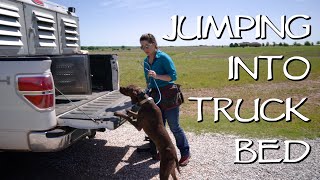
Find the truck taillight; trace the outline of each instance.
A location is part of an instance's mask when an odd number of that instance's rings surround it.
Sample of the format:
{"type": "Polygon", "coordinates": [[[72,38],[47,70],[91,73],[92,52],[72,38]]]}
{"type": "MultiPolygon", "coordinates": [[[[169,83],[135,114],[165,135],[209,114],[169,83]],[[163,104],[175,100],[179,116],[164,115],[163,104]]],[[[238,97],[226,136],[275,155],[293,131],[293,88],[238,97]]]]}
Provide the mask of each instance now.
{"type": "Polygon", "coordinates": [[[54,95],[53,84],[53,80],[51,75],[21,75],[17,77],[17,86],[19,94],[21,94],[24,98],[38,109],[41,110],[46,110],[51,109],[54,105],[54,95]]]}
{"type": "Polygon", "coordinates": [[[32,0],[34,3],[39,5],[44,6],[44,4],[43,0],[32,0]]]}
{"type": "Polygon", "coordinates": [[[27,77],[29,76],[23,77],[19,77],[18,80],[18,85],[19,91],[41,91],[52,90],[53,88],[53,83],[50,75],[46,75],[48,76],[43,76],[27,77]]]}

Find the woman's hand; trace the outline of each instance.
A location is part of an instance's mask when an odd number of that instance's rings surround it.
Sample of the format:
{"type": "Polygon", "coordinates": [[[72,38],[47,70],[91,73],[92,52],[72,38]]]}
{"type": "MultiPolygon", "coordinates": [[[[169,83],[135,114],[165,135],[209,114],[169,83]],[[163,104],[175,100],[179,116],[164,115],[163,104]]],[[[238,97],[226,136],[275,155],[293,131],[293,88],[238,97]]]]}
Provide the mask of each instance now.
{"type": "Polygon", "coordinates": [[[167,74],[163,75],[158,75],[155,71],[151,70],[149,70],[148,75],[148,77],[151,77],[155,79],[163,80],[164,81],[169,81],[167,82],[171,81],[171,77],[168,75],[167,74]]]}
{"type": "Polygon", "coordinates": [[[153,78],[156,79],[157,79],[157,73],[155,71],[151,70],[150,71],[149,69],[148,76],[153,78]]]}

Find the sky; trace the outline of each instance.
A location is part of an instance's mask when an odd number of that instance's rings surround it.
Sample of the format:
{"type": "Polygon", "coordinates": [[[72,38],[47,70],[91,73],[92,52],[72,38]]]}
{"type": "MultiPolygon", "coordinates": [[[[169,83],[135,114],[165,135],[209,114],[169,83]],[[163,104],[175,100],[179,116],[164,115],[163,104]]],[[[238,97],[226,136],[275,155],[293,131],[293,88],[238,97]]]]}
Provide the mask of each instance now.
{"type": "MultiPolygon", "coordinates": [[[[285,42],[289,44],[296,42],[303,43],[306,41],[315,42],[320,41],[320,1],[316,0],[225,0],[221,1],[213,0],[163,0],[159,1],[141,0],[50,0],[53,2],[68,7],[76,7],[76,13],[80,20],[80,38],[82,46],[140,46],[139,39],[142,34],[147,33],[151,33],[155,35],[159,46],[177,46],[212,45],[228,45],[232,43],[248,42],[273,43],[285,42]],[[225,17],[229,18],[232,31],[236,32],[236,16],[249,16],[253,18],[255,24],[251,30],[243,31],[241,34],[242,39],[231,39],[226,27],[221,38],[217,38],[212,28],[209,31],[209,37],[206,39],[183,40],[179,37],[174,41],[167,41],[162,38],[167,35],[171,37],[172,29],[177,27],[172,25],[171,16],[178,16],[180,20],[184,15],[186,18],[181,29],[183,34],[187,36],[192,36],[197,34],[198,27],[197,16],[203,16],[202,24],[202,34],[205,34],[207,18],[212,16],[219,27],[225,17]],[[311,26],[311,36],[297,40],[292,39],[287,35],[285,39],[281,39],[271,28],[267,27],[266,40],[256,39],[256,31],[260,24],[256,20],[257,15],[266,15],[274,25],[281,30],[281,16],[286,16],[286,20],[296,15],[304,15],[312,17],[308,20],[301,18],[294,20],[290,23],[286,23],[294,35],[301,36],[306,32],[302,25],[311,26]]],[[[241,23],[241,27],[245,27],[249,26],[251,21],[242,18],[241,23]]]]}

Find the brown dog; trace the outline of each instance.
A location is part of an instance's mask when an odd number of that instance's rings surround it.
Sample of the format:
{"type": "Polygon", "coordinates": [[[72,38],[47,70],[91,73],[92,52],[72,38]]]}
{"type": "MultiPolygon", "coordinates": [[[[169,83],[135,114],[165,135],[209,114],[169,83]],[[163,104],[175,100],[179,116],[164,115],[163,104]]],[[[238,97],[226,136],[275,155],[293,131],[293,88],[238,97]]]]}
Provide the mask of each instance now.
{"type": "Polygon", "coordinates": [[[177,156],[175,148],[163,123],[161,111],[159,108],[149,96],[144,93],[141,89],[133,85],[131,85],[127,87],[121,87],[120,92],[125,95],[131,97],[132,104],[139,104],[140,108],[138,112],[136,113],[130,110],[127,110],[127,115],[119,112],[115,112],[115,115],[123,118],[127,120],[139,131],[142,129],[155,144],[160,154],[160,180],[167,180],[171,173],[173,179],[177,179],[175,169],[176,167],[180,173],[177,156]],[[132,119],[138,119],[135,121],[132,119]]]}

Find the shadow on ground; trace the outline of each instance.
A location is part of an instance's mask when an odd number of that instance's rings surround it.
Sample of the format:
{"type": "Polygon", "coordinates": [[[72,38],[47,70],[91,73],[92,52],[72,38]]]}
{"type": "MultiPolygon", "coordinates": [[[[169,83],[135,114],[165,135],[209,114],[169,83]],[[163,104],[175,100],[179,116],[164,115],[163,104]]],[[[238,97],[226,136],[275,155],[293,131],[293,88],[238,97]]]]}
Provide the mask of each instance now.
{"type": "Polygon", "coordinates": [[[159,168],[150,168],[150,166],[158,162],[151,159],[149,153],[139,153],[135,150],[129,157],[123,160],[130,148],[129,146],[121,147],[108,146],[106,140],[96,139],[87,139],[77,143],[70,147],[62,151],[53,153],[38,153],[18,152],[10,153],[6,152],[0,153],[0,159],[1,179],[150,179],[156,176],[159,172],[159,168]]]}

